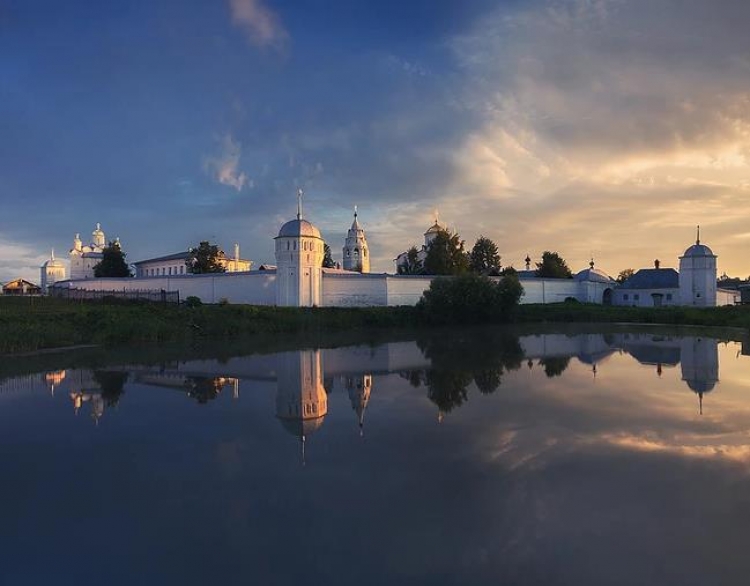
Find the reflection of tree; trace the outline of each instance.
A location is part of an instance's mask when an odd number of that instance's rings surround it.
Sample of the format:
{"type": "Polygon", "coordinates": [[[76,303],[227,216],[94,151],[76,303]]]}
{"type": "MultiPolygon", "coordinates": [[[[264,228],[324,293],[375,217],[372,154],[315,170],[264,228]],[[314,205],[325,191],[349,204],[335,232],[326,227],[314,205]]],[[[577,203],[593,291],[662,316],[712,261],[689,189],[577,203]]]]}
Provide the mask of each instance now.
{"type": "Polygon", "coordinates": [[[92,377],[101,389],[101,396],[106,407],[112,407],[118,404],[121,396],[124,392],[124,385],[127,381],[129,377],[129,373],[125,372],[96,370],[92,372],[92,377]]]}
{"type": "Polygon", "coordinates": [[[404,373],[414,387],[424,383],[428,388],[428,396],[444,413],[460,405],[468,399],[468,388],[473,379],[480,393],[489,394],[497,390],[501,383],[502,375],[507,371],[520,368],[524,355],[517,336],[506,329],[478,329],[471,332],[472,336],[458,339],[448,334],[438,334],[416,340],[425,357],[431,360],[432,368],[425,372],[415,371],[404,373]]]}
{"type": "Polygon", "coordinates": [[[398,374],[402,377],[407,380],[412,387],[417,388],[421,386],[426,383],[426,372],[423,370],[409,370],[407,371],[403,371],[398,374]]]}
{"type": "Polygon", "coordinates": [[[559,357],[547,357],[540,359],[540,363],[544,368],[546,376],[551,378],[562,375],[569,365],[570,360],[570,356],[561,356],[559,357]]]}
{"type": "Polygon", "coordinates": [[[186,378],[189,386],[188,391],[188,396],[197,400],[197,403],[204,404],[211,400],[215,399],[219,394],[226,381],[221,377],[209,377],[191,376],[186,378]]]}
{"type": "Polygon", "coordinates": [[[479,391],[483,394],[490,394],[496,391],[501,384],[502,370],[490,368],[484,370],[474,371],[474,381],[479,391]]]}

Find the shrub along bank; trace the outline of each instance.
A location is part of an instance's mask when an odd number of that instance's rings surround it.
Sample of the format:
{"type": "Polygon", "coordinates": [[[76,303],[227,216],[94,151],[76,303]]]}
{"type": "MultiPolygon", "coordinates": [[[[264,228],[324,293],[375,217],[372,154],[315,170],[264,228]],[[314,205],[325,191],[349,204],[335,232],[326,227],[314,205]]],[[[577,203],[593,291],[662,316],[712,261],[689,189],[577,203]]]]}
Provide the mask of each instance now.
{"type": "Polygon", "coordinates": [[[111,346],[142,344],[191,343],[198,341],[236,339],[250,335],[301,334],[412,328],[440,324],[565,322],[570,323],[634,323],[741,327],[750,330],[750,307],[736,306],[700,309],[696,308],[654,308],[650,309],[569,303],[542,305],[518,305],[514,303],[517,290],[510,280],[489,290],[481,277],[437,279],[434,287],[417,307],[333,308],[283,308],[224,304],[193,307],[139,303],[80,303],[73,301],[44,298],[15,299],[0,297],[0,354],[23,353],[42,349],[89,344],[111,346]]]}

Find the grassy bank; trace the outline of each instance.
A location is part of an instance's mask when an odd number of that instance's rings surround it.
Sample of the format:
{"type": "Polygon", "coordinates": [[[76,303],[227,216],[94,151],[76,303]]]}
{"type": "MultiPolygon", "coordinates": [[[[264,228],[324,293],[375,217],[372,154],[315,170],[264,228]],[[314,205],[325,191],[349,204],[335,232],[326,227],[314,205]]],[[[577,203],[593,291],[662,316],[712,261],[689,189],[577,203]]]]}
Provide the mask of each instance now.
{"type": "MultiPolygon", "coordinates": [[[[218,305],[189,308],[184,306],[149,304],[117,304],[87,303],[45,298],[0,298],[0,354],[14,354],[50,348],[88,344],[116,347],[125,345],[186,344],[282,334],[311,335],[321,332],[326,333],[410,328],[421,327],[426,321],[416,308],[284,308],[235,305],[218,305]]],[[[545,305],[520,305],[515,312],[512,320],[519,323],[617,323],[687,325],[750,328],[750,307],[688,308],[651,308],[611,307],[573,303],[545,305]]]]}
{"type": "Polygon", "coordinates": [[[73,301],[44,298],[0,298],[0,354],[14,354],[49,348],[90,344],[113,346],[128,344],[192,343],[208,340],[222,340],[259,335],[347,331],[347,330],[409,327],[417,323],[414,308],[376,308],[356,309],[334,308],[284,308],[237,305],[214,305],[189,308],[184,306],[151,304],[119,303],[112,304],[98,303],[81,304],[73,301]]]}

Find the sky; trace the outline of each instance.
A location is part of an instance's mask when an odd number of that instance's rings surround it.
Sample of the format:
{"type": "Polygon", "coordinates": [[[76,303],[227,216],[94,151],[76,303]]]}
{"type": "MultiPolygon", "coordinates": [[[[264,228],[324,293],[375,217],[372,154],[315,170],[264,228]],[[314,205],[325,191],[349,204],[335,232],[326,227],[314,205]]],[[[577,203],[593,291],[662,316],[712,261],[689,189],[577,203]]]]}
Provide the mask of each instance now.
{"type": "Polygon", "coordinates": [[[718,255],[719,272],[747,278],[750,268],[745,251],[750,242],[750,63],[750,4],[744,0],[379,0],[130,0],[124,3],[95,0],[0,0],[0,282],[21,276],[38,282],[40,266],[52,249],[65,258],[78,231],[86,242],[98,221],[109,239],[119,237],[130,262],[170,254],[209,239],[229,251],[239,241],[244,259],[273,263],[273,239],[282,223],[295,216],[297,188],[304,188],[304,216],[318,226],[338,261],[355,204],[371,250],[373,272],[393,271],[394,256],[422,240],[436,215],[471,246],[480,234],[496,241],[504,264],[521,268],[527,253],[537,262],[545,250],[557,251],[576,272],[590,261],[614,276],[627,267],[674,266],[701,226],[701,240],[718,255]]]}

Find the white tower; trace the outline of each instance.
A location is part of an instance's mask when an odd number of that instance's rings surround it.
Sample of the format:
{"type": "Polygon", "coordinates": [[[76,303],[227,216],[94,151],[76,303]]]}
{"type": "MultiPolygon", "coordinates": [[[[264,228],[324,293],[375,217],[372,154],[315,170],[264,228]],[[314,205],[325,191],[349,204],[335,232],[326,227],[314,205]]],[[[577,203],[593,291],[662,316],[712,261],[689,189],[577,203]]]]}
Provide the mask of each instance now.
{"type": "Polygon", "coordinates": [[[65,280],[66,268],[64,263],[60,260],[55,258],[54,249],[51,252],[51,258],[41,265],[41,284],[42,294],[48,294],[48,288],[58,281],[65,280]]]}
{"type": "Polygon", "coordinates": [[[688,387],[699,396],[699,411],[702,415],[703,395],[712,391],[719,379],[719,373],[718,346],[717,341],[709,338],[686,337],[681,339],[681,362],[682,380],[687,383],[688,387]]]}
{"type": "Polygon", "coordinates": [[[323,371],[320,350],[305,350],[278,354],[277,361],[277,381],[276,414],[287,431],[300,438],[303,464],[306,437],[321,427],[327,411],[327,396],[323,383],[323,371]]]}
{"type": "Polygon", "coordinates": [[[358,215],[356,205],[354,211],[354,219],[351,228],[349,229],[343,250],[343,267],[345,270],[356,271],[362,273],[370,273],[370,264],[369,249],[366,240],[364,231],[360,226],[357,219],[358,215]]]}
{"type": "Polygon", "coordinates": [[[302,219],[302,189],[298,193],[298,208],[297,219],[289,221],[282,226],[275,240],[275,254],[277,267],[276,278],[276,305],[283,306],[309,307],[321,305],[322,263],[324,256],[324,242],[318,229],[306,220],[302,219]]]}
{"type": "Polygon", "coordinates": [[[696,244],[689,247],[680,259],[679,272],[679,283],[681,304],[690,306],[707,307],[716,305],[716,283],[717,277],[716,256],[712,252],[710,248],[700,243],[700,232],[698,227],[696,244]]]}

